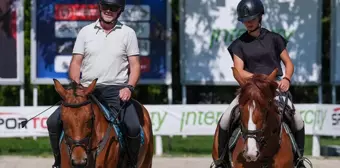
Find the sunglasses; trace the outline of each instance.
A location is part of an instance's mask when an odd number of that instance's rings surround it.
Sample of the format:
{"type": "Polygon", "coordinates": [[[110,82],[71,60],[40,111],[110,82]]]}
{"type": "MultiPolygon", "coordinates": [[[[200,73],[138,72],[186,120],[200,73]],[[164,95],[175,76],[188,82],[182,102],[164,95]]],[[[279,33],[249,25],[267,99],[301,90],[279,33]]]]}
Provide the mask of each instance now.
{"type": "Polygon", "coordinates": [[[109,10],[113,12],[117,12],[120,8],[120,6],[116,5],[102,4],[101,5],[101,9],[105,11],[108,10],[109,10]]]}

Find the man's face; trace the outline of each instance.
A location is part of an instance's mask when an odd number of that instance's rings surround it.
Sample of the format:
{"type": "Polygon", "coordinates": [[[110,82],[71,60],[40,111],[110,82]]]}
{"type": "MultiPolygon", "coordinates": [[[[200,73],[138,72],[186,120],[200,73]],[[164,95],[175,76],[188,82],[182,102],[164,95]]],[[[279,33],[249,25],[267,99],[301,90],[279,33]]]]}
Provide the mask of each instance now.
{"type": "Polygon", "coordinates": [[[119,13],[121,10],[121,8],[120,7],[116,5],[100,4],[101,12],[102,18],[103,16],[104,21],[109,22],[111,22],[117,18],[119,13]]]}
{"type": "Polygon", "coordinates": [[[14,1],[12,0],[0,0],[0,17],[7,13],[10,9],[11,3],[14,1]]]}

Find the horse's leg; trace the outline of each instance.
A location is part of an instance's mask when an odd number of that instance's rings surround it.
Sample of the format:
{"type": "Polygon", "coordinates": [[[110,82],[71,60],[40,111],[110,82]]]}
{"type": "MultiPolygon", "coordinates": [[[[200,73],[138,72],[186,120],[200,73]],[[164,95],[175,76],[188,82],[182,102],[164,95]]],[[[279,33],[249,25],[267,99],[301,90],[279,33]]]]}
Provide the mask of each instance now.
{"type": "Polygon", "coordinates": [[[274,168],[290,168],[294,167],[294,154],[293,154],[291,141],[289,137],[284,128],[281,129],[283,129],[282,136],[281,147],[280,147],[278,152],[277,153],[274,157],[274,168]]]}
{"type": "Polygon", "coordinates": [[[111,147],[107,152],[109,152],[107,159],[106,157],[106,162],[108,163],[104,163],[105,168],[118,168],[118,163],[120,158],[120,154],[121,155],[119,151],[120,149],[120,144],[115,142],[111,147]]]}
{"type": "MultiPolygon", "coordinates": [[[[117,168],[117,166],[119,158],[119,143],[115,141],[111,142],[110,143],[110,139],[106,144],[102,151],[99,154],[96,159],[96,163],[95,168],[117,168]]],[[[113,136],[112,134],[111,136],[113,136]]]]}
{"type": "Polygon", "coordinates": [[[144,147],[145,153],[143,153],[144,156],[144,160],[141,160],[140,168],[150,168],[152,167],[153,151],[154,150],[153,147],[153,138],[151,138],[151,139],[147,141],[149,142],[145,141],[144,147]]]}
{"type": "Polygon", "coordinates": [[[149,144],[148,146],[147,144],[146,149],[147,147],[144,159],[141,164],[140,167],[141,168],[151,168],[152,166],[153,150],[153,146],[152,148],[149,144]]]}
{"type": "Polygon", "coordinates": [[[61,167],[64,168],[71,168],[69,155],[67,151],[68,151],[66,144],[65,144],[63,140],[60,146],[60,150],[61,162],[61,167]]]}
{"type": "Polygon", "coordinates": [[[145,107],[141,105],[142,108],[143,118],[144,121],[141,121],[141,123],[145,123],[142,126],[144,133],[144,145],[140,148],[144,148],[143,149],[141,154],[140,152],[139,159],[144,159],[140,161],[141,165],[140,168],[151,168],[152,166],[152,162],[154,149],[153,138],[152,126],[151,119],[149,115],[149,113],[145,107]]]}
{"type": "Polygon", "coordinates": [[[151,138],[151,142],[150,140],[147,147],[147,153],[146,151],[145,157],[142,164],[140,168],[150,168],[152,167],[153,153],[154,148],[153,147],[153,138],[151,138]]]}

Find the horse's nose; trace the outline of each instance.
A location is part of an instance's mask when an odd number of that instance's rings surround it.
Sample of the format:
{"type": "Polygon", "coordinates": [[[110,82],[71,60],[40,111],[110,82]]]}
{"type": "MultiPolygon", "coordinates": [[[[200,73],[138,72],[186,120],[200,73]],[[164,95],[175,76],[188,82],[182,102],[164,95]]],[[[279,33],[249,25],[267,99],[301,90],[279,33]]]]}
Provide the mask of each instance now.
{"type": "Polygon", "coordinates": [[[245,159],[249,162],[250,161],[256,161],[258,159],[259,155],[260,155],[258,146],[255,139],[253,138],[249,138],[247,141],[243,155],[245,159]]]}
{"type": "Polygon", "coordinates": [[[258,158],[260,154],[260,152],[258,151],[250,151],[246,149],[244,150],[243,151],[243,155],[246,160],[246,161],[250,162],[251,161],[256,161],[258,158]]]}
{"type": "Polygon", "coordinates": [[[72,166],[79,168],[84,167],[87,165],[87,158],[82,158],[84,159],[71,159],[72,166]]]}
{"type": "Polygon", "coordinates": [[[257,157],[259,157],[260,152],[258,150],[256,156],[257,157]]]}

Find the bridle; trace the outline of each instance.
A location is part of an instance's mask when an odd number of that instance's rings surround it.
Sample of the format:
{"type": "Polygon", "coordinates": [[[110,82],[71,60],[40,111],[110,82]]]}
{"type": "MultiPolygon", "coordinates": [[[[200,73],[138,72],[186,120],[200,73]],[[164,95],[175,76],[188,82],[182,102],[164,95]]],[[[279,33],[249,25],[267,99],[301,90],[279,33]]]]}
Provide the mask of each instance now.
{"type": "MultiPolygon", "coordinates": [[[[77,108],[88,105],[89,103],[91,106],[91,119],[87,122],[92,122],[90,123],[91,127],[91,130],[89,134],[88,134],[83,138],[79,140],[75,140],[65,132],[64,133],[65,138],[65,142],[68,148],[68,153],[70,158],[72,155],[73,149],[76,147],[80,147],[84,149],[85,150],[87,155],[91,154],[92,151],[96,149],[97,148],[92,149],[92,134],[94,131],[94,126],[95,116],[93,108],[92,101],[89,99],[85,101],[80,103],[74,104],[68,103],[64,101],[63,100],[61,105],[66,107],[73,108],[77,108]]],[[[89,163],[87,160],[87,164],[89,163]]]]}
{"type": "MultiPolygon", "coordinates": [[[[256,142],[260,144],[260,148],[262,148],[267,145],[267,140],[266,142],[264,131],[266,130],[267,126],[268,112],[272,105],[273,100],[270,100],[269,103],[268,107],[265,108],[261,110],[265,115],[266,116],[264,122],[264,123],[261,129],[253,130],[249,130],[245,127],[243,123],[241,121],[241,133],[244,141],[245,143],[248,138],[253,138],[257,141],[256,142]]],[[[243,112],[241,111],[240,115],[242,119],[242,114],[243,112]]]]}
{"type": "MultiPolygon", "coordinates": [[[[248,138],[254,138],[259,145],[260,149],[261,149],[266,146],[267,146],[267,139],[265,135],[265,131],[267,127],[268,113],[271,108],[273,108],[274,102],[274,98],[273,98],[268,101],[268,106],[265,106],[267,107],[261,109],[261,112],[266,115],[265,116],[264,123],[261,129],[253,130],[248,130],[241,121],[241,124],[240,122],[241,128],[241,133],[244,141],[245,143],[248,138]]],[[[261,90],[259,86],[255,83],[254,83],[256,87],[260,90],[261,90]]],[[[240,114],[241,116],[242,119],[242,110],[240,114]]],[[[281,123],[281,120],[280,118],[280,120],[281,123]]],[[[279,116],[281,117],[281,115],[279,116]]]]}
{"type": "MultiPolygon", "coordinates": [[[[73,108],[77,108],[88,105],[90,104],[91,108],[91,118],[87,121],[89,125],[90,128],[91,126],[91,131],[83,138],[79,140],[75,140],[64,131],[64,137],[65,143],[68,149],[68,154],[70,158],[71,158],[74,147],[79,147],[83,148],[86,152],[87,156],[88,156],[86,164],[89,165],[90,161],[93,161],[93,163],[96,163],[96,158],[101,151],[104,150],[105,146],[108,143],[110,147],[114,141],[118,142],[118,139],[114,136],[109,135],[114,128],[109,124],[104,134],[104,136],[98,143],[95,147],[92,147],[92,136],[94,132],[94,124],[95,120],[94,105],[99,103],[95,96],[91,94],[90,94],[86,96],[87,98],[88,99],[80,103],[68,103],[63,100],[61,101],[61,105],[65,107],[73,108]]],[[[77,95],[76,90],[75,92],[76,87],[73,87],[74,93],[73,93],[75,96],[86,97],[82,95],[77,95]]],[[[107,162],[106,161],[108,157],[108,153],[105,154],[104,162],[107,162]]],[[[123,107],[118,111],[120,112],[123,108],[123,107]]],[[[70,164],[72,165],[71,159],[70,159],[70,164]]],[[[117,119],[116,117],[115,120],[117,119]]]]}
{"type": "MultiPolygon", "coordinates": [[[[83,138],[79,140],[75,140],[64,131],[64,136],[65,144],[67,145],[69,157],[71,158],[73,150],[76,147],[80,147],[84,149],[85,150],[88,157],[87,160],[86,165],[87,167],[91,161],[96,164],[96,159],[100,152],[103,151],[107,143],[109,145],[109,149],[113,142],[119,142],[119,138],[115,136],[111,136],[111,132],[115,129],[111,124],[109,124],[105,131],[104,136],[98,143],[95,147],[92,147],[92,136],[95,130],[94,129],[95,125],[94,124],[95,121],[94,104],[98,104],[98,106],[100,102],[98,100],[93,94],[90,94],[86,96],[87,99],[83,102],[74,104],[75,103],[68,103],[63,100],[61,101],[61,105],[65,107],[73,108],[77,108],[88,105],[90,104],[91,108],[91,118],[87,121],[85,121],[89,123],[88,127],[91,127],[91,131],[83,138]]],[[[76,88],[77,90],[77,84],[73,83],[72,82],[71,88],[67,89],[68,90],[73,89],[73,93],[75,97],[76,96],[85,97],[84,95],[77,95],[76,88]]],[[[118,120],[118,114],[123,110],[126,103],[124,103],[114,118],[114,121],[118,120]]],[[[105,154],[104,162],[105,164],[109,156],[107,151],[105,154]]],[[[70,164],[72,165],[72,161],[70,164]]]]}

